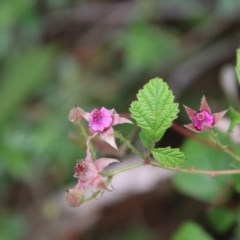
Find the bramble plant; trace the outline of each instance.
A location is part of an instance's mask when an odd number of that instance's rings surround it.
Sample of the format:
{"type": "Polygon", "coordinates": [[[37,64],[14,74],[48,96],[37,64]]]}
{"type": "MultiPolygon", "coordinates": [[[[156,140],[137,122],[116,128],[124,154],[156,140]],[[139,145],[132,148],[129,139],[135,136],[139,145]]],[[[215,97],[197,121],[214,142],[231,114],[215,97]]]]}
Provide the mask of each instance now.
{"type": "MultiPolygon", "coordinates": [[[[77,180],[76,186],[68,190],[66,199],[69,206],[76,207],[87,201],[96,198],[104,192],[110,190],[112,178],[118,173],[149,164],[150,165],[180,173],[198,174],[213,177],[220,175],[227,175],[240,174],[240,157],[235,153],[233,149],[223,144],[218,133],[214,128],[217,123],[227,112],[227,109],[217,113],[213,113],[207,102],[206,97],[203,95],[200,105],[200,109],[197,111],[185,106],[184,107],[191,123],[184,126],[189,130],[199,134],[203,132],[207,133],[207,138],[201,138],[210,147],[220,150],[229,156],[233,161],[221,169],[205,169],[196,167],[195,165],[184,167],[184,162],[189,158],[178,148],[173,148],[169,147],[161,148],[156,147],[156,143],[161,140],[168,128],[172,126],[174,120],[177,118],[179,110],[179,104],[174,101],[174,96],[166,82],[159,78],[154,78],[149,81],[138,93],[135,101],[132,102],[129,108],[133,121],[121,116],[113,109],[108,109],[104,107],[87,112],[77,106],[73,107],[69,114],[69,120],[80,130],[81,138],[86,144],[86,154],[85,158],[77,161],[75,166],[73,175],[77,180]],[[139,158],[139,162],[123,168],[117,168],[118,160],[111,158],[98,158],[99,154],[95,147],[95,140],[97,137],[118,151],[116,140],[117,139],[124,144],[139,158]],[[144,149],[143,153],[139,151],[132,142],[113,127],[119,124],[131,124],[135,129],[136,125],[139,129],[139,137],[144,149]],[[102,171],[110,164],[116,164],[115,169],[111,171],[102,171]],[[238,164],[231,164],[235,161],[238,164]]],[[[240,114],[232,108],[230,108],[230,116],[231,120],[230,131],[240,122],[240,114]]],[[[236,70],[239,78],[239,59],[236,70]]]]}

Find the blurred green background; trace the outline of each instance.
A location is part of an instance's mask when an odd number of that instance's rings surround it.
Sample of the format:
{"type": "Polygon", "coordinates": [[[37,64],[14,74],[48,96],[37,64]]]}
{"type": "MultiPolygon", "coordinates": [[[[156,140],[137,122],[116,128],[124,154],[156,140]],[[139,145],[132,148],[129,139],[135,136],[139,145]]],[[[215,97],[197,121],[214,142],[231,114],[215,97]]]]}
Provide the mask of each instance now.
{"type": "MultiPolygon", "coordinates": [[[[158,0],[119,1],[109,0],[104,1],[70,0],[0,0],[0,155],[0,240],[23,239],[54,239],[54,237],[44,238],[37,237],[44,221],[59,221],[61,211],[48,204],[47,199],[55,193],[64,192],[67,187],[73,184],[72,171],[76,158],[81,157],[81,151],[67,137],[74,130],[67,118],[69,110],[76,104],[88,110],[94,107],[104,106],[115,109],[119,112],[126,112],[138,89],[151,78],[157,76],[163,77],[174,91],[178,101],[183,100],[197,106],[203,92],[210,96],[210,101],[217,106],[224,96],[218,81],[220,68],[225,64],[234,64],[236,49],[240,43],[239,20],[239,0],[213,0],[209,1],[197,0],[162,1],[158,0]]],[[[127,233],[120,239],[148,239],[145,234],[134,229],[127,238],[127,233]]],[[[181,113],[180,120],[187,117],[181,113]]]]}

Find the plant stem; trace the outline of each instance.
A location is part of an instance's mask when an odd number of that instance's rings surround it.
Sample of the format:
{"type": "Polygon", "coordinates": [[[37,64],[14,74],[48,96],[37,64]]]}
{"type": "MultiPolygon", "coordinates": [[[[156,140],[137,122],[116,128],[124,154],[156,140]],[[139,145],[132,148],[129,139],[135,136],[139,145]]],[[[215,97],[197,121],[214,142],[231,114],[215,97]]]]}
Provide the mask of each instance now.
{"type": "Polygon", "coordinates": [[[120,132],[116,131],[115,132],[115,136],[120,140],[127,145],[132,152],[141,159],[144,160],[145,160],[145,156],[134,147],[129,140],[124,137],[120,132]]]}
{"type": "MultiPolygon", "coordinates": [[[[83,136],[84,137],[84,141],[87,142],[88,138],[89,137],[85,127],[84,128],[83,124],[79,123],[78,125],[80,132],[83,136]]],[[[91,154],[94,160],[96,157],[96,153],[90,141],[89,142],[89,146],[91,154]]]]}
{"type": "Polygon", "coordinates": [[[144,166],[146,164],[143,162],[139,162],[134,164],[126,166],[125,166],[121,168],[117,169],[107,173],[102,173],[102,176],[107,177],[111,177],[122,172],[123,172],[134,169],[138,167],[144,166]]]}
{"type": "Polygon", "coordinates": [[[171,167],[163,166],[160,164],[154,161],[151,161],[150,163],[152,166],[159,167],[163,169],[164,169],[180,173],[183,173],[196,174],[207,175],[213,177],[220,175],[236,174],[240,174],[240,169],[236,169],[220,170],[203,170],[192,168],[187,168],[171,167]]]}
{"type": "Polygon", "coordinates": [[[96,197],[97,197],[100,192],[101,194],[101,192],[99,189],[98,191],[91,193],[93,194],[89,197],[84,199],[84,203],[85,202],[92,200],[92,199],[96,199],[96,197]]]}
{"type": "MultiPolygon", "coordinates": [[[[151,160],[150,163],[152,166],[167,170],[174,172],[181,173],[195,174],[206,175],[211,177],[215,177],[221,175],[240,174],[240,169],[236,169],[220,170],[204,170],[192,168],[188,168],[170,167],[164,166],[157,162],[153,160],[151,160]]],[[[102,173],[102,176],[107,177],[112,177],[119,173],[134,169],[138,167],[144,166],[146,164],[143,162],[139,162],[134,164],[126,166],[123,167],[106,173],[102,173]]]]}
{"type": "MultiPolygon", "coordinates": [[[[156,162],[152,160],[148,163],[151,165],[157,167],[175,172],[182,173],[196,174],[207,175],[213,177],[220,175],[236,174],[240,174],[240,169],[217,170],[204,170],[192,168],[191,168],[169,167],[161,165],[160,163],[156,162]]],[[[139,157],[140,159],[145,160],[145,159],[144,155],[137,150],[131,143],[131,142],[124,137],[123,137],[121,133],[115,131],[115,136],[118,138],[129,147],[135,155],[139,157]]],[[[229,149],[220,142],[212,132],[212,139],[218,148],[220,149],[227,154],[235,159],[235,160],[240,161],[240,157],[236,155],[229,149]]],[[[126,171],[145,165],[145,162],[140,162],[132,165],[126,166],[108,173],[104,173],[103,176],[113,176],[119,173],[126,171]]]]}
{"type": "Polygon", "coordinates": [[[240,162],[240,157],[234,153],[234,152],[229,149],[228,146],[223,145],[217,137],[215,133],[212,130],[210,137],[211,140],[214,141],[215,145],[221,150],[225,153],[231,157],[235,160],[239,162],[240,162]]]}

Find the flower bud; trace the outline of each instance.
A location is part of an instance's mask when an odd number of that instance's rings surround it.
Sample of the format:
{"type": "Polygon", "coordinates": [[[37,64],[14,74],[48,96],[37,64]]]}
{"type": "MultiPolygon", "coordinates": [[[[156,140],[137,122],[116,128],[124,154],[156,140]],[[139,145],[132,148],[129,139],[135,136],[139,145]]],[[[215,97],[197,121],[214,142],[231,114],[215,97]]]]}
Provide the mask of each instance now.
{"type": "Polygon", "coordinates": [[[71,188],[73,189],[68,189],[67,191],[66,200],[67,204],[71,207],[77,207],[81,205],[82,202],[83,204],[84,199],[84,195],[83,190],[75,188],[71,188]]]}
{"type": "Polygon", "coordinates": [[[83,110],[79,107],[78,106],[74,106],[70,111],[68,117],[69,121],[75,124],[79,124],[81,122],[82,118],[82,114],[83,110]]]}

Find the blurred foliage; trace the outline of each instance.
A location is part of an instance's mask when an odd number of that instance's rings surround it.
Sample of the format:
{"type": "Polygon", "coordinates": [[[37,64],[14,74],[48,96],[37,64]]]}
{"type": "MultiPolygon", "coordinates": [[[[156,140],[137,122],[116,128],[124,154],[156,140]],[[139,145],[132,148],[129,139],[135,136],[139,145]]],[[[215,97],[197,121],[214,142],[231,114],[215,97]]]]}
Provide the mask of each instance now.
{"type": "MultiPolygon", "coordinates": [[[[229,187],[233,182],[233,176],[229,175],[224,175],[213,178],[210,176],[205,175],[185,174],[178,173],[173,177],[174,184],[180,191],[191,196],[201,200],[210,202],[217,201],[215,202],[221,201],[224,199],[228,199],[232,191],[229,187]]],[[[222,152],[217,149],[211,148],[209,146],[205,146],[201,143],[189,139],[185,141],[182,150],[186,154],[187,160],[180,166],[187,168],[195,168],[205,170],[212,170],[231,169],[236,163],[228,156],[222,152]]],[[[223,140],[225,144],[229,143],[227,137],[219,133],[218,132],[218,136],[223,140]]],[[[238,162],[236,166],[239,166],[238,162]]]]}
{"type": "Polygon", "coordinates": [[[210,223],[214,228],[214,229],[220,233],[223,233],[229,230],[230,227],[234,225],[233,224],[236,218],[234,213],[230,210],[222,207],[216,207],[212,209],[211,209],[209,213],[208,214],[208,218],[210,223]],[[221,221],[218,220],[221,219],[221,221]]]}
{"type": "Polygon", "coordinates": [[[240,84],[240,47],[237,51],[237,58],[236,56],[237,61],[236,66],[236,70],[235,68],[236,72],[239,86],[240,84]]]}
{"type": "Polygon", "coordinates": [[[155,28],[145,22],[137,22],[132,24],[131,24],[122,37],[119,41],[119,45],[124,52],[123,67],[128,71],[142,71],[146,70],[151,71],[156,69],[160,66],[176,58],[179,54],[180,50],[178,40],[174,33],[169,31],[164,31],[163,29],[155,28]]]}
{"type": "Polygon", "coordinates": [[[193,238],[196,240],[213,240],[213,238],[209,235],[197,224],[189,221],[190,222],[185,222],[180,228],[174,235],[172,239],[173,240],[192,240],[193,238]]]}
{"type": "Polygon", "coordinates": [[[4,240],[21,239],[23,239],[25,234],[27,230],[27,227],[22,216],[18,215],[10,214],[2,214],[0,218],[0,238],[4,240]]]}
{"type": "Polygon", "coordinates": [[[230,126],[229,127],[229,132],[233,131],[233,130],[236,126],[240,124],[240,113],[232,107],[230,107],[229,110],[229,115],[231,122],[230,126]]]}

